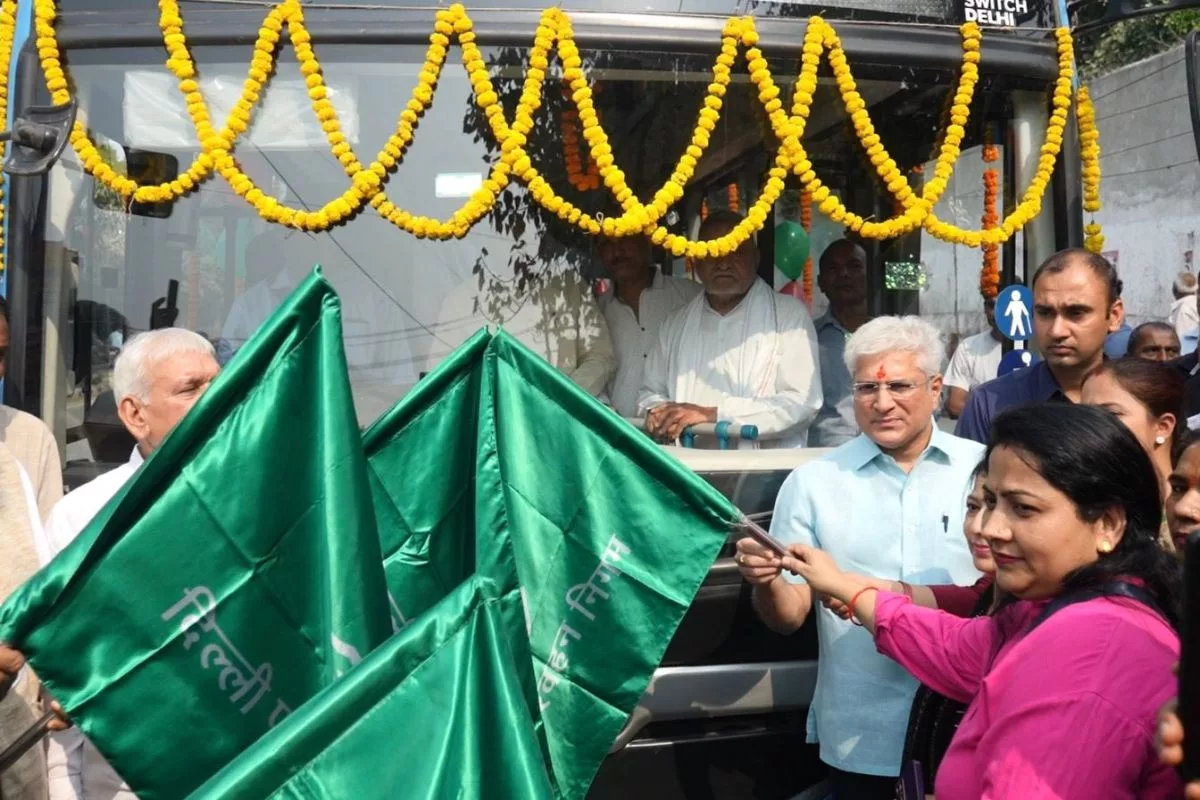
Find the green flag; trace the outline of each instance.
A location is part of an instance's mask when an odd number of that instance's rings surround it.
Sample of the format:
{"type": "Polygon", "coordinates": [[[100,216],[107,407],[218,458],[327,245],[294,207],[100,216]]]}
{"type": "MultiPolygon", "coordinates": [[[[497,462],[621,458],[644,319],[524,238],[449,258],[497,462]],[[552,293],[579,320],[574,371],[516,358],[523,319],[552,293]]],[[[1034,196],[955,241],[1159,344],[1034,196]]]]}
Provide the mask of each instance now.
{"type": "Polygon", "coordinates": [[[342,346],[340,302],[328,283],[315,271],[261,328],[135,476],[66,550],[0,607],[0,638],[24,651],[47,687],[143,800],[183,797],[385,640],[390,631],[379,543],[342,346]]]}
{"type": "Polygon", "coordinates": [[[491,337],[481,331],[447,358],[438,368],[422,379],[408,395],[364,434],[362,442],[370,460],[369,479],[378,524],[394,626],[400,628],[431,606],[474,572],[474,476],[476,455],[477,417],[484,353],[491,337]]]}
{"type": "Polygon", "coordinates": [[[508,798],[528,800],[551,797],[551,789],[502,625],[493,582],[473,576],[364,660],[342,680],[327,689],[270,732],[194,794],[195,800],[282,798],[298,800],[408,800],[452,798],[508,798]]]}
{"type": "Polygon", "coordinates": [[[476,337],[429,377],[430,391],[404,399],[365,435],[377,510],[385,547],[397,555],[388,562],[389,590],[417,610],[434,604],[447,585],[471,570],[495,580],[501,593],[501,613],[518,666],[522,687],[560,797],[583,798],[597,769],[638,700],[738,514],[728,500],[510,336],[476,337]]]}

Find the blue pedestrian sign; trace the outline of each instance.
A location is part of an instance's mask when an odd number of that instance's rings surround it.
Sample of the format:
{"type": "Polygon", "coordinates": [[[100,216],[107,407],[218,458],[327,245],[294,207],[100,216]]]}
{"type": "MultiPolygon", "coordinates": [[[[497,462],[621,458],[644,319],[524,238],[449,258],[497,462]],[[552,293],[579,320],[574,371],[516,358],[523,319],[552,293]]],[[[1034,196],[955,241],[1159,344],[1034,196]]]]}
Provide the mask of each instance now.
{"type": "Polygon", "coordinates": [[[1026,349],[1014,349],[1003,356],[999,364],[997,373],[997,377],[1005,375],[1011,372],[1030,367],[1038,361],[1032,352],[1026,349]]]}
{"type": "Polygon", "coordinates": [[[1000,332],[1015,342],[1022,342],[1030,338],[1033,332],[1032,319],[1033,300],[1031,291],[1025,285],[1015,284],[1002,289],[997,295],[995,313],[996,325],[1000,332]]]}

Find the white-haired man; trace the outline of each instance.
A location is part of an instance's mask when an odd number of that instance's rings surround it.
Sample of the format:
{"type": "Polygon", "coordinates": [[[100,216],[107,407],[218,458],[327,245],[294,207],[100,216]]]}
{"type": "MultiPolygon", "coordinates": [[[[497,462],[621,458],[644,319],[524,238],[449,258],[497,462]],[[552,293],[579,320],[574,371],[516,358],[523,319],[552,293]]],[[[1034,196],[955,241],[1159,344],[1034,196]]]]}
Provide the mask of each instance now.
{"type": "MultiPolygon", "coordinates": [[[[52,558],[82,532],[94,516],[112,499],[199,399],[219,372],[213,345],[199,334],[177,327],[144,332],[128,340],[116,361],[113,377],[113,389],[122,423],[137,442],[128,462],[69,493],[54,508],[45,528],[52,558]]],[[[83,800],[97,796],[110,800],[136,800],[135,796],[78,730],[74,728],[53,735],[48,742],[49,800],[83,800]]]]}
{"type": "MultiPolygon", "coordinates": [[[[687,426],[720,421],[757,426],[766,446],[789,447],[805,446],[809,427],[823,403],[816,328],[805,306],[798,300],[772,291],[757,275],[758,255],[752,238],[730,255],[700,259],[695,265],[705,291],[668,317],[660,327],[657,346],[649,352],[638,402],[639,412],[645,415],[647,433],[662,441],[675,441],[687,426]]],[[[712,213],[700,226],[700,239],[713,239],[728,234],[743,220],[740,215],[724,210],[712,213]]]]}
{"type": "MultiPolygon", "coordinates": [[[[777,497],[771,531],[782,543],[817,546],[857,573],[912,584],[971,584],[978,578],[961,532],[968,482],[983,453],[983,445],[942,432],[932,419],[941,389],[945,349],[937,330],[917,317],[880,317],[861,326],[846,343],[845,360],[852,377],[855,417],[862,433],[826,456],[801,466],[785,481],[777,497]]],[[[744,578],[754,586],[753,603],[765,624],[785,634],[797,630],[817,606],[820,668],[808,722],[809,741],[819,742],[821,759],[830,767],[836,800],[891,800],[900,766],[910,708],[918,684],[903,668],[877,653],[871,636],[815,602],[812,591],[799,577],[781,574],[780,561],[750,538],[739,541],[737,559],[744,578]]]]}
{"type": "Polygon", "coordinates": [[[1168,322],[1175,330],[1177,334],[1181,339],[1186,336],[1195,336],[1197,330],[1200,326],[1200,313],[1197,308],[1197,277],[1189,272],[1179,272],[1173,286],[1173,302],[1168,315],[1168,322]]]}

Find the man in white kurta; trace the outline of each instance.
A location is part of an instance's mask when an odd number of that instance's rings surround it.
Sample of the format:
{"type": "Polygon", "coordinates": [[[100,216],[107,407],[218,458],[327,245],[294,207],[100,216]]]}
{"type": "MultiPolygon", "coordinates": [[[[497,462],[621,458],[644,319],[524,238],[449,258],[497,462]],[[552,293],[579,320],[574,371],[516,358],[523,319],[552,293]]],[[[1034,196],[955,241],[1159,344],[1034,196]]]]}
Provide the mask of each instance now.
{"type": "Polygon", "coordinates": [[[616,366],[608,325],[587,282],[569,264],[554,262],[544,267],[544,272],[529,284],[514,277],[500,280],[490,268],[482,288],[474,279],[464,281],[446,297],[433,330],[437,338],[431,360],[435,365],[486,325],[501,328],[525,345],[594,397],[602,398],[616,366]]]}
{"type": "Polygon", "coordinates": [[[1180,272],[1177,276],[1173,288],[1173,295],[1174,299],[1168,315],[1168,323],[1173,326],[1181,340],[1188,335],[1194,335],[1200,326],[1200,312],[1197,307],[1197,277],[1189,272],[1180,272]]]}
{"type": "Polygon", "coordinates": [[[1002,353],[1002,335],[996,327],[994,298],[984,298],[984,306],[988,329],[984,331],[962,339],[955,350],[946,373],[944,383],[947,388],[946,411],[952,418],[957,418],[965,407],[969,393],[976,387],[997,377],[1002,353]]]}
{"type": "Polygon", "coordinates": [[[605,238],[600,241],[597,251],[612,280],[612,289],[598,299],[611,335],[616,358],[616,370],[608,386],[608,394],[612,407],[623,417],[638,417],[638,398],[644,382],[646,362],[657,345],[659,329],[667,318],[703,291],[699,283],[688,279],[664,275],[651,260],[651,246],[649,240],[640,236],[615,239],[605,238]]]}
{"type": "MultiPolygon", "coordinates": [[[[696,267],[705,291],[666,320],[660,330],[658,344],[647,360],[644,385],[639,397],[639,410],[646,414],[646,430],[654,437],[668,442],[677,439],[686,427],[706,422],[729,421],[735,426],[756,425],[763,447],[796,447],[805,445],[808,428],[823,403],[818,360],[817,334],[808,311],[798,299],[776,293],[757,276],[758,255],[752,239],[730,256],[698,260],[696,267]]],[[[730,212],[715,212],[700,228],[701,239],[714,239],[731,231],[742,218],[730,212]]]]}
{"type": "MultiPolygon", "coordinates": [[[[0,441],[0,603],[38,570],[46,549],[37,499],[32,481],[21,463],[5,444],[0,441]]],[[[29,669],[19,669],[0,679],[0,749],[9,746],[30,727],[41,713],[38,682],[29,669]]],[[[0,798],[26,798],[41,800],[46,797],[47,772],[44,749],[35,747],[27,751],[16,763],[0,774],[0,798]]]]}
{"type": "MultiPolygon", "coordinates": [[[[200,335],[177,327],[145,332],[129,340],[114,366],[113,389],[122,422],[137,443],[128,462],[69,493],[54,507],[46,526],[47,551],[45,563],[70,544],[134,475],[146,459],[202,395],[219,370],[212,345],[200,335]]],[[[77,728],[53,734],[48,741],[47,756],[50,800],[137,800],[133,793],[77,728]]]]}

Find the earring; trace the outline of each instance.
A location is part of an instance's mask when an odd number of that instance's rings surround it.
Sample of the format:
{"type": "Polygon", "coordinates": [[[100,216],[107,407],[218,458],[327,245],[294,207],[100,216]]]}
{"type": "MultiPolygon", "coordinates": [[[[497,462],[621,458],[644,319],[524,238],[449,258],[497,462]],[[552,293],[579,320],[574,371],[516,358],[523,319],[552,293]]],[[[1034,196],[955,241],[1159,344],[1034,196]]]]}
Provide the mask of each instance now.
{"type": "Polygon", "coordinates": [[[1155,442],[1157,445],[1161,445],[1165,443],[1165,437],[1164,437],[1160,435],[1155,438],[1155,442]]]}
{"type": "Polygon", "coordinates": [[[1098,551],[1102,554],[1108,554],[1112,552],[1113,548],[1112,543],[1108,540],[1102,540],[1098,546],[1098,551]]]}

